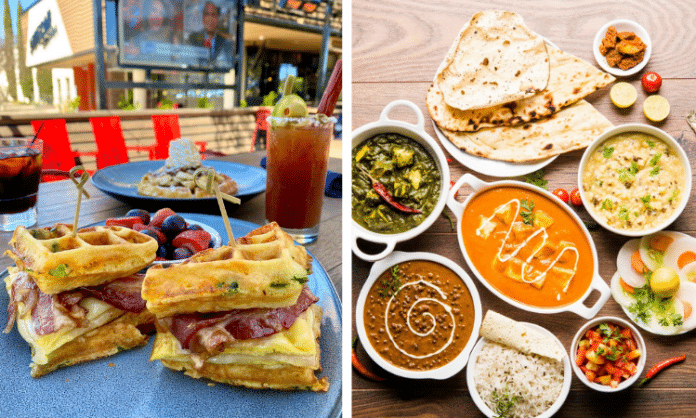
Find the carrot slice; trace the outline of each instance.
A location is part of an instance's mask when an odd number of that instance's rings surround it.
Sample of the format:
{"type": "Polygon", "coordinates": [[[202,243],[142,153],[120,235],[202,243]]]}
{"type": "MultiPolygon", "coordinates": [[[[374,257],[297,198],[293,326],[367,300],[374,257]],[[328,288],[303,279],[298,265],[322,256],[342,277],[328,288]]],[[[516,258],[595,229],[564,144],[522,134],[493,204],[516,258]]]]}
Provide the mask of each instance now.
{"type": "Polygon", "coordinates": [[[634,294],[635,289],[631,286],[626,283],[622,278],[619,278],[619,282],[624,291],[625,291],[631,294],[634,294]]]}
{"type": "Polygon", "coordinates": [[[644,274],[648,270],[643,262],[641,258],[640,251],[638,250],[632,254],[631,259],[631,265],[636,272],[640,274],[644,274]]]}
{"type": "Polygon", "coordinates": [[[664,252],[673,241],[673,238],[666,235],[657,235],[651,239],[649,245],[651,248],[657,251],[664,252]]]}
{"type": "Polygon", "coordinates": [[[683,320],[686,320],[691,315],[692,311],[692,307],[691,303],[685,300],[681,300],[683,307],[684,312],[683,316],[683,320]]]}
{"type": "Polygon", "coordinates": [[[685,251],[685,252],[681,254],[678,258],[677,262],[678,266],[681,270],[684,266],[692,262],[696,261],[696,254],[692,251],[685,251]]]}

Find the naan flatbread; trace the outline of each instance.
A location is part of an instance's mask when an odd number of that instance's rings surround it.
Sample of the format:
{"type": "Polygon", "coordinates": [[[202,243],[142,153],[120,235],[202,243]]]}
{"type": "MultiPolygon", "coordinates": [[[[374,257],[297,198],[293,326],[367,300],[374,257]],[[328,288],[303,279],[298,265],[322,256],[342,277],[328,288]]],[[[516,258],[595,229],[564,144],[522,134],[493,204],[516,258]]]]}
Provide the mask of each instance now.
{"type": "Polygon", "coordinates": [[[463,111],[447,105],[436,81],[429,90],[426,97],[426,104],[431,117],[441,128],[456,131],[474,132],[480,129],[498,126],[511,126],[527,122],[545,117],[582,99],[593,92],[613,82],[615,78],[609,74],[599,70],[587,62],[547,44],[550,61],[550,77],[546,89],[532,97],[513,102],[481,109],[463,111]]]}
{"type": "Polygon", "coordinates": [[[613,126],[604,116],[585,100],[581,100],[575,104],[538,121],[509,127],[501,127],[482,129],[473,133],[453,131],[441,129],[444,135],[459,148],[470,154],[496,160],[515,162],[525,162],[546,158],[566,152],[584,148],[599,135],[613,126]]]}
{"type": "Polygon", "coordinates": [[[485,108],[530,97],[546,88],[549,78],[549,61],[545,43],[543,38],[526,27],[521,16],[511,12],[491,10],[474,15],[468,25],[463,28],[449,50],[436,75],[436,79],[445,101],[449,106],[462,110],[485,108]]]}

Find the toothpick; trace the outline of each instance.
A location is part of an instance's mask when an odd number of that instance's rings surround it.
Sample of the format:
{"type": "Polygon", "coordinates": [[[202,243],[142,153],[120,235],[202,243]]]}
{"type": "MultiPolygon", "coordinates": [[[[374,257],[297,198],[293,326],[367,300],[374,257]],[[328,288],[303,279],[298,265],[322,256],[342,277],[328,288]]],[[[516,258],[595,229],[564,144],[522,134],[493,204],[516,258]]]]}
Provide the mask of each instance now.
{"type": "Polygon", "coordinates": [[[84,186],[90,177],[88,172],[84,168],[84,167],[80,165],[72,168],[69,172],[69,177],[73,182],[78,190],[78,197],[77,201],[72,234],[75,237],[77,233],[77,228],[81,204],[82,196],[83,194],[88,200],[90,197],[89,193],[85,190],[84,191],[84,186]],[[75,175],[78,171],[82,171],[79,181],[75,178],[75,175]]]}
{"type": "Polygon", "coordinates": [[[240,204],[241,200],[235,197],[225,193],[222,193],[219,189],[219,185],[217,181],[217,175],[214,169],[209,167],[203,167],[195,170],[193,177],[196,184],[210,194],[214,193],[221,213],[228,236],[228,245],[234,246],[235,242],[234,236],[229,222],[229,218],[224,205],[223,199],[236,204],[240,204]],[[204,184],[200,184],[200,174],[206,174],[206,180],[204,184]]]}

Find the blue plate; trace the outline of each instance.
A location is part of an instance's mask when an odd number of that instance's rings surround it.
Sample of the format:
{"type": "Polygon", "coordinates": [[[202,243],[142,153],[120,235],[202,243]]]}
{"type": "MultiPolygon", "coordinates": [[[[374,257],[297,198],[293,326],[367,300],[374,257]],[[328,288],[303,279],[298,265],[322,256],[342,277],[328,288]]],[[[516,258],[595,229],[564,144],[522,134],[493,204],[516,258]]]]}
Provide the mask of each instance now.
{"type": "MultiPolygon", "coordinates": [[[[217,205],[215,197],[205,198],[171,199],[172,198],[143,196],[138,193],[137,186],[141,179],[146,173],[157,170],[164,165],[165,160],[155,160],[121,164],[107,167],[97,171],[92,175],[91,180],[96,188],[117,199],[133,204],[143,206],[159,205],[160,207],[186,204],[189,209],[192,202],[206,202],[217,205]]],[[[238,185],[237,197],[244,201],[266,190],[266,171],[261,168],[232,162],[204,160],[202,165],[212,167],[219,173],[225,174],[232,178],[238,185]]]]}
{"type": "MultiPolygon", "coordinates": [[[[30,377],[30,348],[14,327],[10,334],[0,334],[0,378],[7,390],[0,391],[1,416],[22,417],[135,417],[139,418],[158,417],[336,417],[342,416],[341,325],[341,303],[326,272],[314,256],[313,273],[309,278],[309,285],[313,293],[320,298],[318,303],[323,309],[320,345],[323,370],[319,375],[328,377],[330,388],[326,393],[255,390],[215,383],[202,379],[194,379],[166,368],[158,361],[149,362],[153,336],[147,346],[119,353],[110,357],[60,369],[38,379],[30,377]]],[[[186,214],[187,218],[213,226],[223,237],[227,236],[221,216],[186,214]]],[[[248,222],[229,219],[235,237],[240,237],[259,226],[248,222]]],[[[0,306],[7,306],[8,296],[3,290],[0,294],[0,306]]],[[[0,280],[6,276],[7,271],[0,274],[0,280]]]]}

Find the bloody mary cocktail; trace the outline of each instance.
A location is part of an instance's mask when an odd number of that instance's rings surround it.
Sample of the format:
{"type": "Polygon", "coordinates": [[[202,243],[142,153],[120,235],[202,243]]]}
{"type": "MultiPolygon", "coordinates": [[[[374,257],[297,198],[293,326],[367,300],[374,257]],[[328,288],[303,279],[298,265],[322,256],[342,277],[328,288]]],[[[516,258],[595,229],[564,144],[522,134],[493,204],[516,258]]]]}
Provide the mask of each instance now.
{"type": "Polygon", "coordinates": [[[300,243],[309,243],[316,240],[321,213],[326,178],[330,144],[333,137],[334,118],[318,117],[311,116],[303,118],[285,118],[271,117],[269,137],[267,143],[266,219],[277,223],[300,243]]]}

